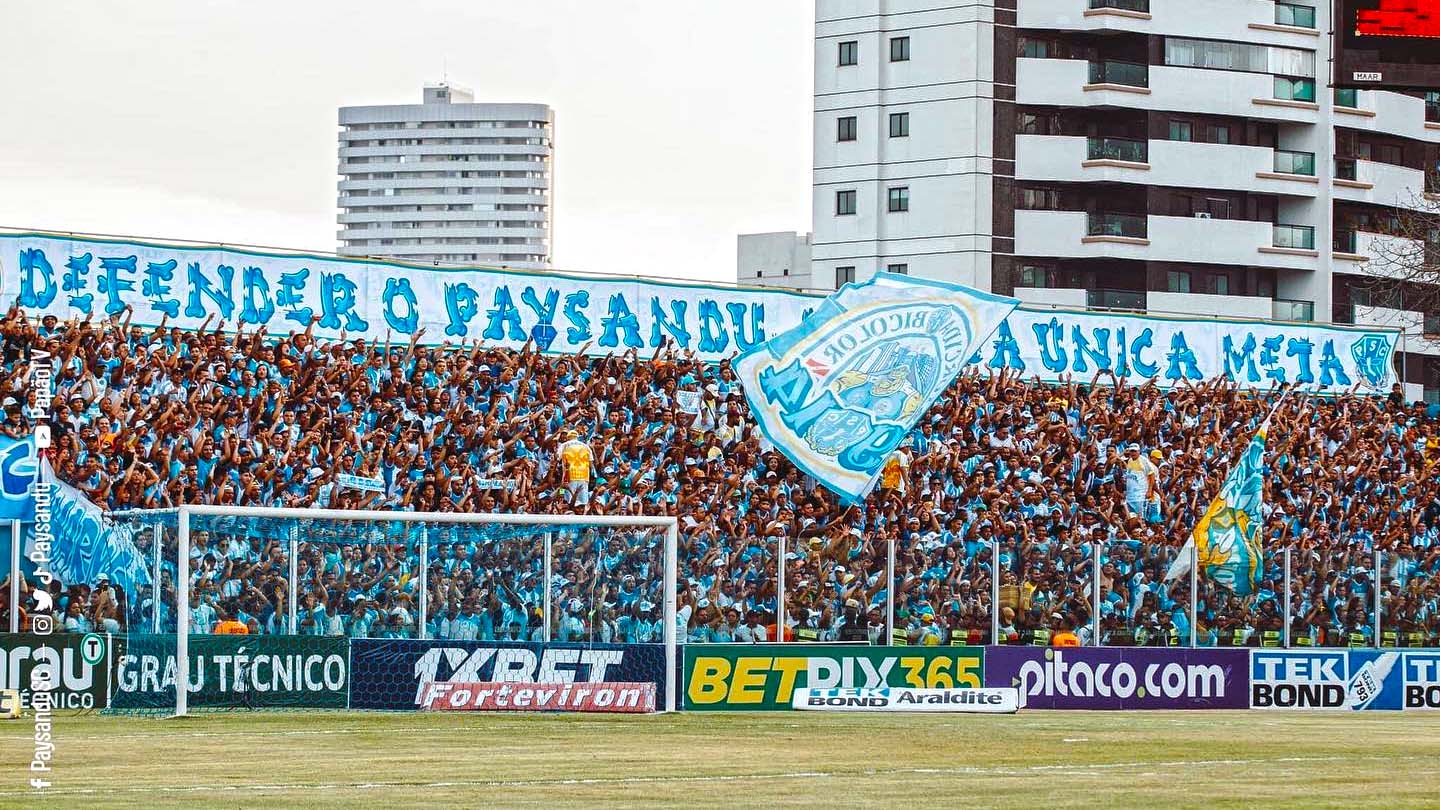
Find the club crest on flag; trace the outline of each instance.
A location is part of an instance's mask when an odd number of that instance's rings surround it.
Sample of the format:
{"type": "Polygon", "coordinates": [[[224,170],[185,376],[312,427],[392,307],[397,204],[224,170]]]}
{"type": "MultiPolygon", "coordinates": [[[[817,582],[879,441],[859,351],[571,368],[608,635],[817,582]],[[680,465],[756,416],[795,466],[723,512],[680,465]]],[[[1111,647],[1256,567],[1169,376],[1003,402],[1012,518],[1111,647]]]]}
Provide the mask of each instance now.
{"type": "Polygon", "coordinates": [[[850,502],[864,498],[885,461],[971,358],[978,342],[988,336],[1019,302],[956,285],[882,273],[865,283],[848,285],[825,301],[806,322],[741,356],[734,364],[752,409],[765,435],[798,466],[850,502]]]}

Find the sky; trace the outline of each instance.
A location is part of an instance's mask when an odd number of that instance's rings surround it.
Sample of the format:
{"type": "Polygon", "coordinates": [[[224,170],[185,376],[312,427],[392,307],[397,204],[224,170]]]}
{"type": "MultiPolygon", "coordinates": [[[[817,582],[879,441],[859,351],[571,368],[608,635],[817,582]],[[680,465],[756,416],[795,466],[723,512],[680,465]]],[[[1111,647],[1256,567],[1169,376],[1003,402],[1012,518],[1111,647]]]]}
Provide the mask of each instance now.
{"type": "Polygon", "coordinates": [[[0,226],[194,240],[328,251],[335,250],[337,109],[348,105],[418,103],[423,85],[445,79],[474,90],[476,101],[546,103],[556,110],[555,266],[560,269],[735,281],[735,236],[751,231],[809,231],[813,9],[805,0],[512,0],[373,2],[148,0],[131,2],[9,2],[0,7],[0,226]]]}

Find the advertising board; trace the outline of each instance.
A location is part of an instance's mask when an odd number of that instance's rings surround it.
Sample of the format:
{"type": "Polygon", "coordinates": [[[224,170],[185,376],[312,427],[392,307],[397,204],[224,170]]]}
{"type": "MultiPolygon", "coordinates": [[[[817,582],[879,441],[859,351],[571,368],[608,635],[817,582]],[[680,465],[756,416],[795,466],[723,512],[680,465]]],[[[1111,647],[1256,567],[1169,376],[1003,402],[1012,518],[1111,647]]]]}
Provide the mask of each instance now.
{"type": "MultiPolygon", "coordinates": [[[[349,640],[342,637],[302,636],[195,635],[188,637],[190,662],[188,703],[191,708],[346,708],[349,681],[349,640]]],[[[175,635],[133,634],[117,638],[114,707],[130,709],[174,709],[176,681],[175,635]]]]}
{"type": "Polygon", "coordinates": [[[48,674],[53,685],[51,696],[54,709],[105,709],[110,686],[109,665],[111,636],[95,634],[82,635],[65,633],[51,634],[0,634],[0,690],[14,690],[19,691],[21,706],[27,710],[31,705],[32,679],[38,669],[42,678],[48,674]]]}
{"type": "Polygon", "coordinates": [[[1440,710],[1440,650],[1339,649],[1335,650],[1253,650],[1251,656],[1251,707],[1259,709],[1440,710]]]}
{"type": "Polygon", "coordinates": [[[647,713],[656,711],[656,688],[653,682],[633,683],[608,682],[595,684],[516,682],[466,682],[442,681],[422,683],[421,709],[436,711],[517,711],[521,712],[560,711],[606,713],[647,713]]]}
{"type": "Polygon", "coordinates": [[[978,688],[984,686],[985,647],[872,647],[829,644],[730,644],[726,645],[686,645],[684,673],[685,707],[690,710],[782,710],[791,708],[796,688],[868,688],[883,687],[942,688],[978,688]]]}
{"type": "Polygon", "coordinates": [[[985,685],[1018,688],[1021,707],[1053,709],[1242,709],[1248,706],[1249,651],[1240,649],[1117,648],[988,647],[985,685]]]}
{"type": "MultiPolygon", "coordinates": [[[[665,662],[663,644],[618,645],[398,639],[353,639],[352,644],[353,683],[350,706],[357,709],[416,709],[424,707],[428,691],[432,695],[480,683],[585,685],[602,684],[609,688],[643,682],[656,684],[656,698],[663,706],[665,662]]],[[[573,689],[568,698],[579,694],[573,689]]]]}
{"type": "Polygon", "coordinates": [[[1018,709],[1018,694],[1015,688],[924,689],[902,687],[854,688],[838,688],[832,689],[803,687],[794,690],[792,708],[805,711],[916,712],[945,713],[1015,713],[1018,709]]]}

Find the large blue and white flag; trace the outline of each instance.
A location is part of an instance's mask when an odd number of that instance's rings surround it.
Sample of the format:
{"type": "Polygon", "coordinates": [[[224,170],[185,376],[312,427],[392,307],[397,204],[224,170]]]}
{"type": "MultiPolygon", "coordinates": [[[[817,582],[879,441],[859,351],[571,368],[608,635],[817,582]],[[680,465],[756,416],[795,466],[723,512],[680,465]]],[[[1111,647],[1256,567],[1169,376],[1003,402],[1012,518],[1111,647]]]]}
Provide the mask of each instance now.
{"type": "Polygon", "coordinates": [[[800,468],[850,503],[861,501],[874,485],[884,464],[921,417],[963,369],[978,347],[1017,306],[1019,300],[982,292],[960,285],[882,273],[861,284],[848,284],[827,299],[804,322],[743,354],[734,363],[752,412],[765,436],[800,468]]]}
{"type": "MultiPolygon", "coordinates": [[[[49,485],[50,528],[51,532],[48,571],[65,584],[93,584],[102,573],[133,596],[138,586],[150,585],[151,578],[145,557],[134,544],[132,530],[128,525],[106,521],[102,510],[77,489],[55,477],[47,459],[41,461],[41,476],[49,485]]],[[[36,549],[37,538],[32,525],[27,527],[25,552],[28,557],[36,549]]]]}

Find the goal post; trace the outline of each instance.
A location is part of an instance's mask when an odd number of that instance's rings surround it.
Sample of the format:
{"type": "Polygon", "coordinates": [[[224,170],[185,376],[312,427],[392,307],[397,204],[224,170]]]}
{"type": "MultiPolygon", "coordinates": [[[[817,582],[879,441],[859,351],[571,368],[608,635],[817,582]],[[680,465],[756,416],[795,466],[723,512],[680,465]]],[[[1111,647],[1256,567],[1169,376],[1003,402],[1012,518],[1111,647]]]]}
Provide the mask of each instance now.
{"type": "MultiPolygon", "coordinates": [[[[664,661],[663,712],[676,710],[679,643],[677,632],[678,519],[670,516],[573,515],[449,513],[203,505],[185,505],[171,509],[115,511],[110,518],[153,528],[157,578],[151,601],[161,601],[159,549],[165,526],[174,528],[174,716],[190,714],[191,664],[192,578],[204,571],[192,572],[191,556],[206,549],[193,546],[195,531],[212,531],[217,526],[243,525],[252,535],[264,537],[284,553],[289,582],[283,625],[291,635],[297,634],[298,550],[300,543],[315,543],[334,535],[336,544],[404,545],[404,551],[418,558],[416,601],[419,615],[412,638],[425,640],[427,621],[431,616],[429,577],[433,546],[448,542],[510,542],[521,537],[536,543],[533,561],[542,572],[534,620],[543,624],[535,639],[550,642],[558,570],[551,548],[559,534],[589,535],[598,552],[594,569],[597,580],[601,571],[599,537],[603,531],[632,532],[651,538],[650,555],[658,535],[663,534],[663,551],[658,560],[661,570],[661,637],[664,661]],[[399,536],[384,533],[399,530],[399,536]]],[[[577,549],[587,541],[576,540],[577,549]]]]}

